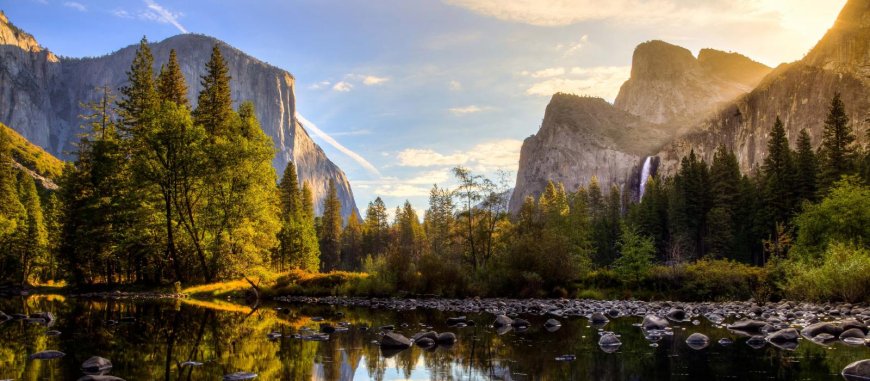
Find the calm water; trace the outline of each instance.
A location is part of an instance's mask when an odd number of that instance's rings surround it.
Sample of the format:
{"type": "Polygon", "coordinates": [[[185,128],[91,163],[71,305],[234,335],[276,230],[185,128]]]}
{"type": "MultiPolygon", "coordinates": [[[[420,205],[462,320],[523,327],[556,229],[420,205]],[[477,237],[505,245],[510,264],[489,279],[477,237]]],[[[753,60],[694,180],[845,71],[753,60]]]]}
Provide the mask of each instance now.
{"type": "Polygon", "coordinates": [[[500,335],[487,325],[494,319],[491,315],[469,315],[470,319],[486,324],[457,329],[446,327],[445,319],[456,314],[421,310],[403,312],[309,305],[280,304],[261,306],[256,310],[226,302],[170,301],[141,302],[63,299],[59,297],[34,297],[0,301],[0,309],[8,314],[52,311],[58,318],[52,327],[15,320],[0,325],[0,379],[29,380],[74,380],[81,376],[81,362],[94,354],[111,359],[114,365],[111,374],[129,380],[219,380],[225,374],[243,370],[258,373],[258,380],[490,380],[840,380],[839,371],[850,362],[870,357],[870,348],[837,343],[827,348],[803,339],[793,352],[769,346],[756,350],[746,344],[746,339],[710,325],[703,318],[700,326],[687,323],[674,326],[674,334],[652,347],[635,324],[641,318],[627,317],[613,320],[603,328],[621,335],[622,345],[616,353],[605,353],[596,345],[600,334],[582,318],[562,319],[563,327],[552,333],[543,328],[543,317],[526,317],[534,325],[526,332],[511,331],[500,335]],[[416,347],[386,357],[372,341],[377,339],[377,329],[362,331],[359,326],[375,327],[396,324],[396,330],[410,337],[424,325],[432,325],[436,331],[455,331],[459,340],[453,347],[425,350],[416,347]],[[312,317],[321,316],[329,323],[351,323],[348,332],[334,333],[329,341],[318,342],[289,338],[270,340],[266,334],[275,331],[291,336],[305,327],[320,329],[312,317]],[[694,331],[708,335],[713,343],[707,348],[696,352],[683,342],[694,331]],[[66,357],[53,360],[28,360],[29,354],[50,349],[66,352],[66,357]],[[190,360],[205,363],[199,367],[179,367],[180,363],[190,360]],[[567,354],[576,355],[576,361],[560,362],[554,358],[567,354]],[[715,342],[726,337],[734,340],[734,345],[722,346],[715,342]],[[48,330],[60,330],[59,336],[45,335],[48,330]],[[289,313],[275,311],[275,307],[289,308],[289,313]]]}

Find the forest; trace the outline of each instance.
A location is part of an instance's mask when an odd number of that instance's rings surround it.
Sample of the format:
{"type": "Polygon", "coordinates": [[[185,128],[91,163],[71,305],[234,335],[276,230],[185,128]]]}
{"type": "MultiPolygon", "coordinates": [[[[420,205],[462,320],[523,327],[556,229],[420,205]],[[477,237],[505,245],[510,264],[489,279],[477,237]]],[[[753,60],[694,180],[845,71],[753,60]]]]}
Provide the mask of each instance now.
{"type": "Polygon", "coordinates": [[[310,183],[300,182],[294,163],[289,162],[280,181],[270,163],[276,153],[254,114],[255,105],[244,101],[234,110],[227,67],[216,45],[206,66],[195,108],[187,101],[188,88],[173,50],[157,74],[147,40],[143,38],[128,72],[128,84],[116,93],[108,87],[99,89],[99,101],[83,105],[85,126],[73,162],[64,165],[57,190],[40,189],[29,174],[13,166],[9,133],[0,134],[0,280],[9,285],[67,285],[72,287],[134,285],[160,287],[172,284],[196,285],[254,276],[286,286],[306,274],[331,274],[335,287],[295,291],[363,295],[400,295],[628,298],[674,297],[697,299],[798,297],[815,300],[866,301],[870,288],[870,151],[858,143],[840,95],[833,96],[818,150],[805,129],[791,148],[784,124],[777,118],[769,138],[763,165],[741,174],[737,156],[727,147],[719,147],[709,163],[691,152],[673,176],[650,176],[640,201],[619,186],[604,187],[595,179],[575,190],[552,182],[538,198],[529,197],[515,214],[508,211],[509,186],[505,174],[492,180],[459,166],[452,171],[458,185],[452,190],[433,185],[424,216],[408,202],[390,214],[380,197],[370,202],[362,217],[352,214],[344,221],[334,183],[330,185],[322,216],[316,216],[310,183]]]}

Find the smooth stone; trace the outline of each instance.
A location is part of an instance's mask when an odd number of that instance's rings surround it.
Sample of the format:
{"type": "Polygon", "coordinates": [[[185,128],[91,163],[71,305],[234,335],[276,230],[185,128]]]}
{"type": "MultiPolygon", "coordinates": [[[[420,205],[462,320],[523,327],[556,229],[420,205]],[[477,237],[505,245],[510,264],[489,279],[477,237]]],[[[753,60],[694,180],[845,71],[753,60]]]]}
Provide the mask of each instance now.
{"type": "Polygon", "coordinates": [[[709,344],[709,337],[700,333],[692,333],[686,340],[687,345],[691,348],[695,350],[700,350],[706,348],[709,344]]]}
{"type": "Polygon", "coordinates": [[[411,341],[406,337],[400,334],[393,332],[388,332],[382,337],[380,341],[380,345],[382,348],[397,349],[408,349],[411,345],[411,341]]]}
{"type": "Polygon", "coordinates": [[[609,322],[609,319],[603,314],[599,312],[594,312],[596,313],[591,314],[589,318],[590,322],[593,324],[605,324],[609,322]]]}
{"type": "Polygon", "coordinates": [[[512,325],[513,321],[512,319],[505,315],[498,315],[495,320],[493,324],[494,327],[499,328],[503,327],[510,326],[512,325]]]}
{"type": "Polygon", "coordinates": [[[443,332],[438,335],[436,342],[440,345],[453,345],[456,341],[456,336],[454,333],[450,332],[443,332]]]}
{"type": "Polygon", "coordinates": [[[82,371],[86,373],[101,373],[111,369],[112,367],[112,362],[108,359],[102,357],[96,356],[92,356],[83,362],[81,366],[82,371]]]}
{"type": "Polygon", "coordinates": [[[518,328],[527,328],[531,325],[530,324],[527,320],[521,319],[514,319],[511,324],[513,327],[518,328]]]}
{"type": "Polygon", "coordinates": [[[840,334],[838,339],[843,340],[847,338],[854,338],[864,340],[866,337],[865,333],[860,329],[858,328],[851,328],[846,330],[841,334],[840,334]]]}
{"type": "Polygon", "coordinates": [[[662,330],[668,327],[669,323],[664,319],[660,317],[653,315],[646,315],[643,320],[642,325],[643,330],[662,330]]]}
{"type": "Polygon", "coordinates": [[[764,347],[766,343],[765,337],[758,335],[749,338],[746,343],[751,347],[754,349],[759,349],[764,347]]]}
{"type": "Polygon", "coordinates": [[[607,333],[602,335],[598,342],[599,346],[603,347],[616,346],[620,346],[622,343],[616,335],[612,333],[607,333]]]}
{"type": "Polygon", "coordinates": [[[432,340],[433,342],[438,339],[438,335],[436,332],[432,331],[429,331],[425,332],[420,332],[414,335],[411,340],[415,342],[415,343],[424,338],[428,338],[432,340]]]}
{"type": "Polygon", "coordinates": [[[35,359],[43,360],[47,360],[59,358],[65,356],[65,353],[59,351],[53,350],[46,350],[48,351],[43,351],[32,354],[28,357],[32,360],[35,359]]]}
{"type": "Polygon", "coordinates": [[[237,372],[229,374],[223,376],[223,381],[240,381],[253,379],[259,376],[255,373],[251,372],[237,372]]]}
{"type": "Polygon", "coordinates": [[[727,326],[728,329],[739,331],[748,332],[759,332],[769,324],[763,321],[753,320],[741,320],[727,326]]]}
{"type": "Polygon", "coordinates": [[[810,325],[801,330],[801,334],[806,337],[810,338],[814,338],[821,334],[828,334],[837,337],[843,332],[843,328],[835,322],[819,322],[810,325]]]}
{"type": "Polygon", "coordinates": [[[840,340],[844,342],[845,343],[851,345],[864,345],[865,343],[865,339],[858,338],[852,337],[848,337],[840,340]]]}
{"type": "Polygon", "coordinates": [[[800,335],[798,331],[794,328],[787,328],[772,333],[768,335],[767,340],[773,343],[795,342],[799,339],[800,335]]]}
{"type": "Polygon", "coordinates": [[[560,322],[556,320],[551,318],[552,319],[548,319],[544,324],[545,327],[561,327],[561,323],[560,322]]]}
{"type": "Polygon", "coordinates": [[[429,348],[435,345],[435,340],[429,337],[423,337],[418,340],[414,341],[415,344],[420,347],[425,348],[429,348]]]}
{"type": "Polygon", "coordinates": [[[870,360],[859,360],[848,365],[842,370],[841,374],[846,380],[853,381],[865,381],[870,380],[870,360]]]}
{"type": "Polygon", "coordinates": [[[685,311],[681,309],[671,309],[666,315],[667,319],[672,320],[670,321],[681,322],[687,320],[687,315],[685,311]]]}
{"type": "Polygon", "coordinates": [[[733,344],[733,340],[732,340],[728,338],[723,338],[718,341],[718,343],[719,345],[724,346],[729,346],[733,344]]]}
{"type": "Polygon", "coordinates": [[[466,316],[461,316],[457,317],[452,317],[447,319],[447,324],[448,326],[452,326],[461,323],[465,323],[466,321],[466,316]]]}

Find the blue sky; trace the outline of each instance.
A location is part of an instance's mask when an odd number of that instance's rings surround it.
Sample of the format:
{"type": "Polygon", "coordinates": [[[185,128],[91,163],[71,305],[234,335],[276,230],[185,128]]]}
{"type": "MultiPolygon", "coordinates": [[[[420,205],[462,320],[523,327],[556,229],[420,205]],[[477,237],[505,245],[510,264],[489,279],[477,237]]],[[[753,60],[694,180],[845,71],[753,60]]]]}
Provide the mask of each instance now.
{"type": "Polygon", "coordinates": [[[290,1],[168,0],[3,0],[0,7],[16,25],[33,34],[42,45],[62,56],[99,56],[136,42],[144,34],[153,42],[188,31],[214,36],[258,58],[294,73],[298,111],[325,133],[357,155],[357,160],[316,135],[315,139],[349,177],[360,208],[379,194],[391,208],[409,198],[416,209],[424,210],[431,183],[452,186],[449,168],[459,164],[490,176],[499,170],[515,173],[522,139],[537,132],[550,95],[556,91],[599,96],[612,102],[622,82],[628,78],[633,48],[644,40],[661,39],[696,51],[706,47],[739,52],[770,66],[802,58],[833,22],[846,0],[608,0],[294,0],[290,1]],[[375,172],[360,163],[360,156],[375,168],[375,172]]]}

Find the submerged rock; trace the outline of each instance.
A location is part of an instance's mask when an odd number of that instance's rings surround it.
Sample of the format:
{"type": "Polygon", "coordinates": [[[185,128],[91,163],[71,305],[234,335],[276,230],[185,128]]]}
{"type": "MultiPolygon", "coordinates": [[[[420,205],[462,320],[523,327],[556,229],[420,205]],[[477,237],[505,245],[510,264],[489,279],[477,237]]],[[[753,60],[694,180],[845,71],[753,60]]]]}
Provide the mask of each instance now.
{"type": "Polygon", "coordinates": [[[528,328],[531,324],[526,320],[518,318],[519,319],[514,319],[511,324],[514,328],[521,329],[528,328]]]}
{"type": "Polygon", "coordinates": [[[778,343],[795,342],[799,339],[800,335],[798,331],[794,328],[787,328],[772,333],[767,336],[767,340],[773,343],[778,343]]]}
{"type": "Polygon", "coordinates": [[[411,341],[406,337],[400,334],[393,332],[388,332],[382,337],[380,341],[380,345],[382,348],[397,349],[408,349],[411,345],[411,341]]]}
{"type": "Polygon", "coordinates": [[[615,346],[617,347],[622,344],[618,337],[614,334],[608,332],[601,336],[598,343],[600,347],[611,347],[615,346]]]}
{"type": "Polygon", "coordinates": [[[258,375],[252,372],[237,372],[229,374],[223,376],[223,381],[237,381],[250,380],[256,378],[258,375]]]}
{"type": "Polygon", "coordinates": [[[502,327],[511,326],[513,322],[513,320],[507,316],[505,315],[498,315],[495,320],[493,324],[494,327],[498,328],[502,327]]]}
{"type": "Polygon", "coordinates": [[[595,312],[590,315],[589,320],[591,324],[598,325],[605,324],[609,322],[609,320],[605,315],[600,312],[595,312]]]}
{"type": "Polygon", "coordinates": [[[102,373],[106,372],[112,368],[112,364],[110,360],[102,357],[97,356],[93,356],[84,361],[81,366],[82,372],[93,374],[102,373]]]}
{"type": "Polygon", "coordinates": [[[865,339],[866,335],[861,329],[857,328],[851,328],[846,330],[841,334],[839,335],[839,339],[845,341],[845,339],[850,338],[860,339],[862,341],[865,339]]]}
{"type": "Polygon", "coordinates": [[[666,319],[653,315],[646,315],[641,325],[644,330],[662,330],[670,326],[666,319]]]}
{"type": "Polygon", "coordinates": [[[465,323],[467,319],[466,320],[466,316],[460,316],[456,317],[452,317],[447,319],[447,324],[448,326],[452,326],[456,325],[460,323],[465,323]]]}
{"type": "Polygon", "coordinates": [[[741,320],[727,326],[727,328],[732,330],[746,332],[750,332],[754,333],[761,332],[764,327],[769,324],[763,321],[753,320],[741,320]]]}
{"type": "Polygon", "coordinates": [[[709,345],[710,339],[706,335],[699,333],[692,333],[686,340],[687,345],[691,348],[695,350],[700,350],[705,348],[709,345]]]}
{"type": "Polygon", "coordinates": [[[852,381],[865,381],[870,380],[870,360],[861,360],[852,363],[846,366],[841,373],[843,377],[847,380],[852,381]]]}
{"type": "Polygon", "coordinates": [[[414,343],[418,346],[424,348],[429,348],[435,345],[435,340],[429,337],[424,337],[414,341],[414,343]]]}
{"type": "Polygon", "coordinates": [[[450,332],[443,332],[437,336],[437,338],[436,342],[440,345],[453,345],[456,341],[456,336],[454,333],[450,332]]]}
{"type": "Polygon", "coordinates": [[[48,351],[43,351],[32,354],[28,357],[32,360],[34,359],[43,360],[47,360],[59,358],[65,356],[65,353],[59,351],[53,350],[46,350],[48,351]]]}
{"type": "Polygon", "coordinates": [[[749,338],[746,343],[751,347],[754,349],[759,349],[764,347],[766,343],[765,337],[758,335],[749,338]]]}

